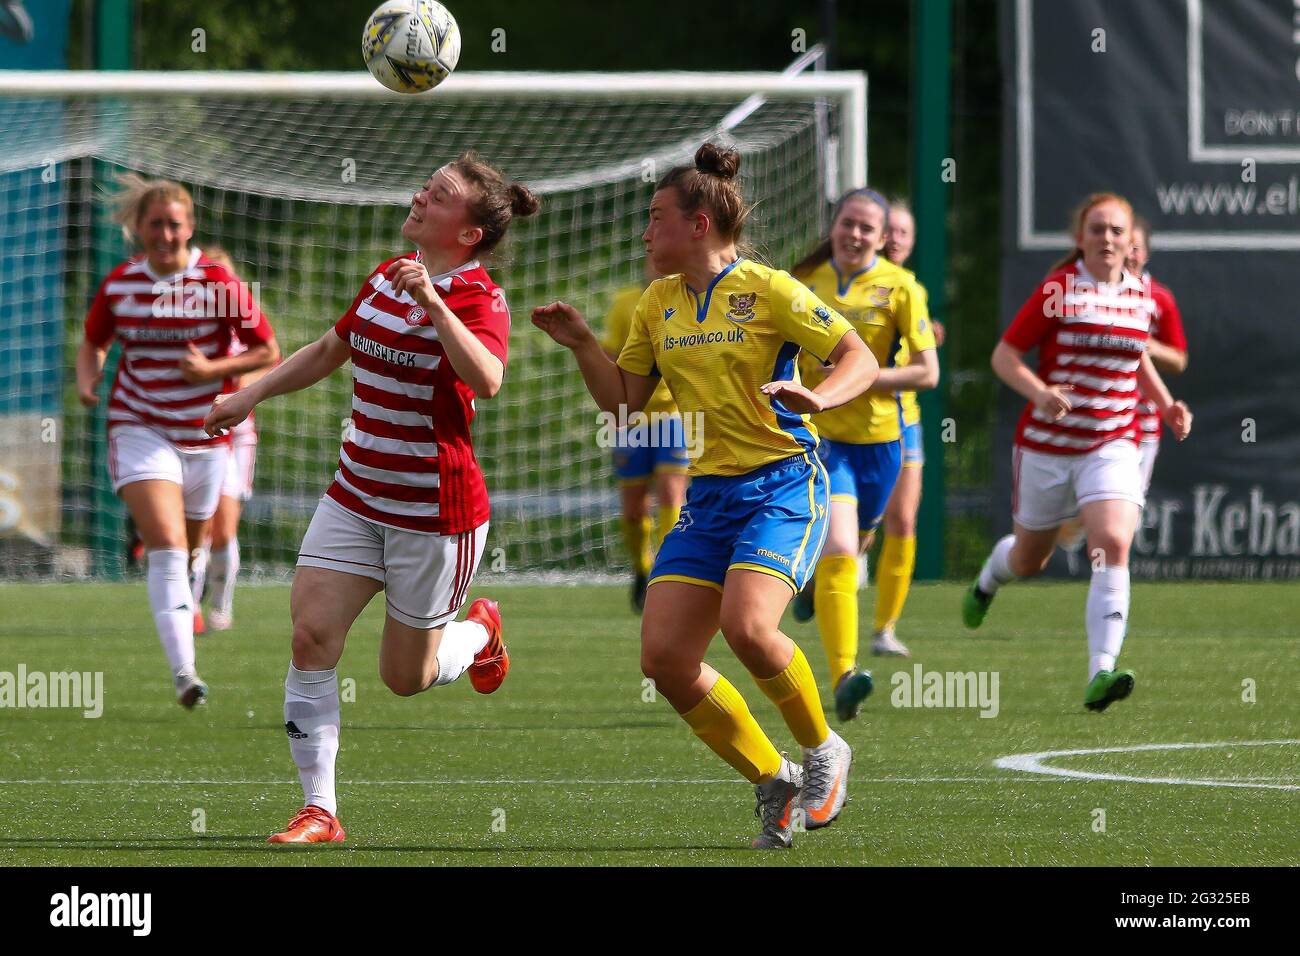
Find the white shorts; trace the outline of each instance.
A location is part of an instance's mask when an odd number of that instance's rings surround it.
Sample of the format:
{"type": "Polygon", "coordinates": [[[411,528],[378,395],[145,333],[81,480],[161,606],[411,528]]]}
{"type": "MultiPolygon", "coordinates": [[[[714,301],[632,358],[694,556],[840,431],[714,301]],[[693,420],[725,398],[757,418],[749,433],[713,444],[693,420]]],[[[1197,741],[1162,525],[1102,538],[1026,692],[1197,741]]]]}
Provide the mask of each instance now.
{"type": "Polygon", "coordinates": [[[1144,498],[1148,492],[1152,478],[1154,466],[1159,453],[1160,443],[1159,439],[1153,440],[1144,440],[1139,443],[1139,462],[1142,481],[1142,487],[1144,498]]]}
{"type": "Polygon", "coordinates": [[[437,629],[452,620],[464,603],[482,555],[488,529],[487,522],[470,532],[454,535],[440,535],[407,531],[372,522],[349,511],[327,496],[322,498],[303,540],[297,562],[298,566],[317,567],[374,579],[384,586],[388,615],[414,628],[437,629]]]}
{"type": "Polygon", "coordinates": [[[228,458],[227,467],[220,493],[222,497],[228,497],[245,503],[252,498],[253,482],[257,453],[257,442],[240,443],[237,439],[232,445],[228,458]]]}
{"type": "Polygon", "coordinates": [[[183,450],[158,432],[144,426],[118,425],[109,430],[109,468],[113,491],[117,494],[125,485],[144,480],[167,480],[179,485],[182,490],[186,520],[205,520],[212,517],[217,507],[230,449],[224,444],[198,450],[183,450]]]}
{"type": "Polygon", "coordinates": [[[1142,508],[1145,501],[1137,447],[1128,440],[1113,440],[1086,454],[1076,455],[1047,454],[1017,447],[1013,449],[1013,518],[1020,525],[1031,530],[1047,530],[1058,526],[1078,513],[1081,506],[1091,501],[1106,500],[1128,500],[1142,508]]]}

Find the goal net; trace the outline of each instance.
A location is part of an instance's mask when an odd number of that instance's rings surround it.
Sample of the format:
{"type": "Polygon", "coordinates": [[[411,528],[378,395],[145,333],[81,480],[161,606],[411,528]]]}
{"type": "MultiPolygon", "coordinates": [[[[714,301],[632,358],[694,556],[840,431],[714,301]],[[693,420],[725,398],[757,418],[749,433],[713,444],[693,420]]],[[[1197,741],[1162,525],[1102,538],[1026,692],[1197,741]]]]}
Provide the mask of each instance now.
{"type": "MultiPolygon", "coordinates": [[[[99,407],[87,412],[76,399],[74,360],[86,311],[101,278],[132,251],[108,219],[105,203],[122,171],[177,180],[191,190],[196,204],[195,246],[221,245],[254,289],[286,355],[322,334],[345,309],[374,264],[409,247],[398,231],[413,192],[435,168],[471,147],[543,196],[542,213],[516,225],[490,269],[507,294],[513,317],[510,365],[501,395],[479,403],[473,433],[494,506],[485,571],[595,573],[624,567],[609,449],[598,446],[599,420],[570,356],[530,325],[530,308],[559,297],[577,305],[596,327],[617,290],[641,281],[646,209],[656,178],[709,139],[739,148],[746,195],[757,204],[748,236],[766,261],[786,268],[818,237],[834,192],[865,179],[865,78],[860,74],[466,74],[454,76],[434,94],[410,97],[387,93],[364,74],[117,74],[0,72],[0,409],[0,575],[118,575],[123,569],[125,513],[108,484],[104,412],[116,356],[110,355],[99,407]]],[[[350,404],[350,375],[347,366],[311,390],[269,401],[258,410],[259,438],[254,498],[247,504],[239,535],[245,568],[281,572],[290,566],[316,503],[332,477],[350,404]]]]}

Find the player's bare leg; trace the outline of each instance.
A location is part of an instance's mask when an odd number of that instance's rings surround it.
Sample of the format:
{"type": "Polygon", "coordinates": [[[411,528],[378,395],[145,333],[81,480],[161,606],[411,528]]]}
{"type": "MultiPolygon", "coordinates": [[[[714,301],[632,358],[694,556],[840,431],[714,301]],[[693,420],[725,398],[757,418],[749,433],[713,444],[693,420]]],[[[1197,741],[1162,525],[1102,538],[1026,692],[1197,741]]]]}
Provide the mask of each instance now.
{"type": "Polygon", "coordinates": [[[1015,579],[1035,576],[1045,568],[1056,545],[1059,533],[1058,527],[1046,529],[1028,529],[1015,522],[1013,534],[1005,536],[995,544],[978,577],[964,596],[962,610],[963,621],[968,628],[976,628],[980,626],[997,591],[1002,585],[1015,579]]]}
{"type": "Polygon", "coordinates": [[[345,834],[337,819],[334,772],[340,736],[340,708],[335,668],[342,653],[349,628],[382,586],[378,580],[316,567],[298,566],[291,593],[292,639],[292,662],[286,679],[284,715],[291,753],[304,790],[304,807],[290,822],[286,830],[269,837],[271,843],[341,842],[345,834]]]}
{"type": "Polygon", "coordinates": [[[148,479],[124,485],[118,492],[130,512],[146,552],[149,601],[159,638],[168,660],[178,701],[189,710],[205,700],[209,690],[196,674],[194,646],[194,611],[188,575],[189,553],[182,487],[172,481],[148,479]]]}

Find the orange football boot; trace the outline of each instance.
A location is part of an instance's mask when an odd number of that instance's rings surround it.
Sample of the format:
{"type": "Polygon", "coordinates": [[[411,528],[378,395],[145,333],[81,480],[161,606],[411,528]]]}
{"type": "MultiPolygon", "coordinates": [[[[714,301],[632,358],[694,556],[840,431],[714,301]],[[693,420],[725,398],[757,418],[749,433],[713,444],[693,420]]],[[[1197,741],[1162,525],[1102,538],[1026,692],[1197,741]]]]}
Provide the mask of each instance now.
{"type": "Polygon", "coordinates": [[[196,636],[204,634],[206,630],[206,625],[202,610],[195,609],[194,613],[193,622],[193,632],[196,636]]]}
{"type": "Polygon", "coordinates": [[[475,690],[482,694],[490,694],[499,688],[507,675],[510,663],[507,646],[502,638],[502,622],[497,602],[481,597],[472,603],[465,619],[481,624],[488,632],[488,642],[481,651],[476,654],[473,662],[468,669],[470,681],[475,690]]]}
{"type": "Polygon", "coordinates": [[[290,821],[285,831],[271,835],[266,842],[275,844],[284,843],[343,842],[346,834],[337,818],[324,809],[314,805],[308,805],[299,811],[290,821]]]}

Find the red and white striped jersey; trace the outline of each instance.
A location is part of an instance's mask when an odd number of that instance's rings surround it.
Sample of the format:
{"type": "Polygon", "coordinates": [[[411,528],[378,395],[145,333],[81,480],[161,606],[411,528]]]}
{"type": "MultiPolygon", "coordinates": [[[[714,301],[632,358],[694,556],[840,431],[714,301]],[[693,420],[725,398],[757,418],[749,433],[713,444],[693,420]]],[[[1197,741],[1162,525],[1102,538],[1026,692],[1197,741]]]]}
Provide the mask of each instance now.
{"type": "MultiPolygon", "coordinates": [[[[1179,309],[1172,293],[1167,287],[1146,274],[1143,278],[1148,287],[1154,306],[1151,330],[1151,338],[1186,353],[1187,345],[1179,309]]],[[[1154,401],[1142,398],[1139,403],[1137,413],[1138,436],[1141,441],[1156,441],[1160,439],[1162,422],[1154,401]]]]}
{"type": "MultiPolygon", "coordinates": [[[[474,391],[456,374],[426,313],[406,292],[396,295],[384,273],[397,257],[378,265],[334,330],[350,346],[354,383],[351,424],[341,450],[338,470],[327,494],[346,509],[370,521],[406,530],[447,535],[471,531],[489,519],[489,503],[484,479],[472,447],[470,424],[474,416],[474,391]]],[[[494,356],[506,363],[510,318],[503,294],[476,259],[431,279],[446,305],[494,356]]]]}
{"type": "Polygon", "coordinates": [[[1152,301],[1142,281],[1125,272],[1118,283],[1099,283],[1088,272],[1080,260],[1048,276],[1019,311],[1003,336],[1003,341],[1023,352],[1039,348],[1039,377],[1048,385],[1071,385],[1072,410],[1058,421],[1052,421],[1029,403],[1019,419],[1015,445],[1040,452],[1059,454],[1083,454],[1115,439],[1136,441],[1135,418],[1138,395],[1136,374],[1147,343],[1152,301]]]}
{"type": "Polygon", "coordinates": [[[122,348],[108,408],[108,426],[144,425],[162,433],[181,450],[200,450],[231,442],[229,436],[209,437],[201,425],[216,395],[236,390],[233,378],[194,384],[185,381],[178,366],[192,344],[209,359],[226,358],[235,339],[250,347],[272,340],[272,328],[244,284],[221,265],[209,260],[195,247],[184,270],[172,276],[157,276],[143,254],[119,265],[102,281],[85,321],[85,339],[103,349],[116,337],[122,348]]]}

